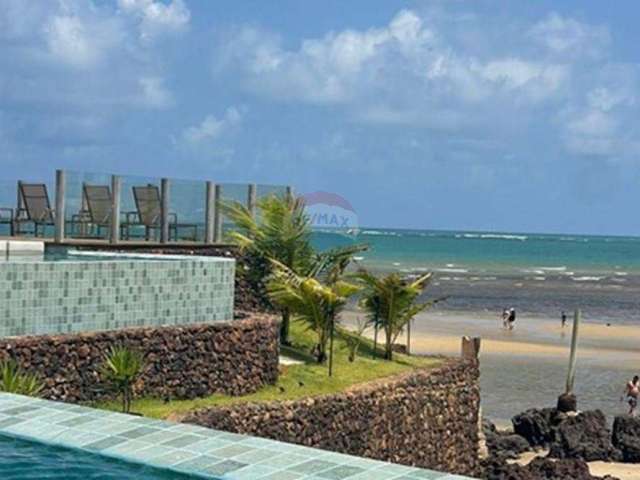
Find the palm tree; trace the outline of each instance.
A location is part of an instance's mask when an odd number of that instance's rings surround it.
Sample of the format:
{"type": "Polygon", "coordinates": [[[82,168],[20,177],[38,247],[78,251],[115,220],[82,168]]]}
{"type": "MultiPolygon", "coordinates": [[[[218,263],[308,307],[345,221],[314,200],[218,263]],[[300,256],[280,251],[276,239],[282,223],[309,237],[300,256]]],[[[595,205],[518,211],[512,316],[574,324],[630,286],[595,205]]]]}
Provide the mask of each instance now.
{"type": "Polygon", "coordinates": [[[404,279],[395,272],[381,277],[377,277],[361,267],[356,276],[364,286],[364,293],[360,303],[361,307],[368,313],[371,320],[381,327],[385,336],[385,358],[391,361],[393,347],[399,335],[416,315],[445,298],[441,298],[422,303],[416,303],[419,296],[427,287],[432,279],[432,273],[428,273],[412,281],[404,279]]]}
{"type": "MultiPolygon", "coordinates": [[[[274,260],[274,272],[268,284],[268,291],[271,298],[274,303],[288,309],[295,317],[304,321],[317,335],[317,344],[314,350],[317,362],[322,364],[327,358],[327,344],[332,336],[337,316],[346,304],[349,298],[360,290],[358,286],[335,277],[331,283],[323,283],[318,279],[311,276],[300,276],[286,266],[274,260]]],[[[332,366],[330,357],[330,376],[332,366]]]]}
{"type": "Polygon", "coordinates": [[[44,385],[41,380],[37,375],[26,372],[13,360],[9,359],[0,362],[0,392],[4,392],[30,396],[37,396],[44,387],[44,385]]]}
{"type": "Polygon", "coordinates": [[[122,395],[122,409],[123,413],[129,413],[133,396],[133,385],[143,369],[143,356],[140,352],[128,348],[124,346],[113,346],[105,356],[102,368],[102,373],[105,380],[110,382],[115,391],[122,395]]]}
{"type": "MultiPolygon", "coordinates": [[[[275,260],[295,272],[302,273],[308,270],[314,254],[310,241],[311,231],[309,220],[304,210],[303,198],[289,195],[282,197],[272,195],[260,199],[257,203],[258,214],[256,219],[247,207],[238,202],[226,203],[221,206],[226,214],[234,223],[237,229],[229,233],[229,239],[248,255],[262,260],[263,268],[257,267],[255,272],[249,272],[256,277],[265,277],[270,273],[271,267],[270,260],[275,260]]],[[[289,307],[281,305],[282,320],[280,334],[281,344],[289,344],[289,332],[290,314],[289,307]]]]}

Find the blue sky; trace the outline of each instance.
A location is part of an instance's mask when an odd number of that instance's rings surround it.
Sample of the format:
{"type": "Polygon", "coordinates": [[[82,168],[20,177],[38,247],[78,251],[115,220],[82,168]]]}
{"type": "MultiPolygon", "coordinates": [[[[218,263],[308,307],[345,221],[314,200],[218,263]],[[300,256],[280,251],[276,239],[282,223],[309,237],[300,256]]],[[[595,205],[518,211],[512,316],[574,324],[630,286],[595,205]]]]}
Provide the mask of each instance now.
{"type": "Polygon", "coordinates": [[[0,0],[0,164],[5,178],[41,177],[58,167],[79,170],[208,179],[225,182],[290,183],[301,193],[321,190],[340,194],[354,205],[362,225],[391,227],[626,234],[640,234],[637,206],[640,200],[640,63],[637,1],[619,1],[613,9],[605,2],[386,1],[372,0],[329,1],[87,0],[0,0]]]}

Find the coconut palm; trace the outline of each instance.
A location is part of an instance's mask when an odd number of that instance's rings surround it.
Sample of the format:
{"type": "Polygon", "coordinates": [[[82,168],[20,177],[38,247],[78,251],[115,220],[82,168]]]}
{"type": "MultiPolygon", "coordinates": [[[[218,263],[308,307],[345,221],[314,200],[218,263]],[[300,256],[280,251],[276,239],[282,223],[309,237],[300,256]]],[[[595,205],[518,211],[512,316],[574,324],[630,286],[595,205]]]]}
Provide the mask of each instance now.
{"type": "Polygon", "coordinates": [[[101,371],[104,379],[111,384],[112,388],[122,396],[122,409],[123,413],[129,413],[133,396],[133,385],[143,369],[143,356],[140,352],[128,348],[124,346],[113,346],[105,356],[101,371]]]}
{"type": "Polygon", "coordinates": [[[0,392],[12,393],[30,396],[37,396],[44,386],[41,380],[37,375],[26,372],[12,359],[8,359],[0,362],[0,392]]]}
{"type": "Polygon", "coordinates": [[[380,277],[374,275],[364,269],[360,269],[356,275],[357,279],[363,284],[364,290],[360,303],[361,307],[368,313],[371,320],[382,329],[385,337],[385,358],[391,360],[393,347],[398,337],[413,318],[419,313],[429,308],[445,298],[437,299],[422,303],[417,303],[418,296],[428,287],[433,277],[430,272],[414,280],[403,279],[399,274],[393,273],[380,277]]]}
{"type": "Polygon", "coordinates": [[[359,291],[360,287],[351,283],[336,278],[332,283],[323,283],[318,279],[311,276],[300,276],[286,266],[274,260],[274,271],[268,284],[268,292],[273,302],[281,307],[286,308],[297,318],[305,322],[317,335],[317,345],[313,351],[319,364],[327,360],[327,344],[332,336],[338,314],[344,307],[350,297],[359,291]]]}
{"type": "MultiPolygon", "coordinates": [[[[221,206],[226,215],[234,222],[236,229],[228,234],[230,240],[249,256],[263,261],[252,262],[254,271],[248,272],[255,277],[265,277],[270,273],[271,267],[270,260],[275,260],[295,272],[304,272],[309,269],[314,253],[310,242],[311,230],[309,220],[304,210],[304,203],[301,197],[271,195],[260,199],[256,204],[258,215],[254,216],[247,207],[238,202],[225,203],[221,206]]],[[[281,343],[288,344],[290,312],[288,306],[281,306],[282,320],[280,334],[281,343]]]]}

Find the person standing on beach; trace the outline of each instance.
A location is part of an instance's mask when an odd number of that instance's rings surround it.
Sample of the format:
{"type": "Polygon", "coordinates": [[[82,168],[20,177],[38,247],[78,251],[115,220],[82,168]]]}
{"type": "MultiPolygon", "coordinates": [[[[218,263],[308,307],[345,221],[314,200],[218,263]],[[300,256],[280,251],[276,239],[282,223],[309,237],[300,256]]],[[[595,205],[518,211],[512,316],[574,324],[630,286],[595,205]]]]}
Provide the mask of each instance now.
{"type": "Polygon", "coordinates": [[[505,308],[502,313],[502,323],[503,329],[509,328],[508,327],[508,321],[510,313],[508,308],[505,308]]]}
{"type": "MultiPolygon", "coordinates": [[[[635,416],[635,412],[637,407],[638,401],[638,397],[640,394],[640,377],[636,375],[632,380],[628,382],[625,388],[625,395],[630,408],[629,411],[629,415],[635,416]]],[[[621,399],[621,401],[624,401],[624,395],[621,399]]]]}
{"type": "Polygon", "coordinates": [[[561,315],[561,326],[563,329],[566,325],[567,320],[567,316],[564,310],[563,312],[562,310],[561,315]]]}
{"type": "Polygon", "coordinates": [[[516,321],[516,312],[514,308],[510,308],[509,310],[508,321],[509,330],[513,330],[515,321],[516,321]]]}

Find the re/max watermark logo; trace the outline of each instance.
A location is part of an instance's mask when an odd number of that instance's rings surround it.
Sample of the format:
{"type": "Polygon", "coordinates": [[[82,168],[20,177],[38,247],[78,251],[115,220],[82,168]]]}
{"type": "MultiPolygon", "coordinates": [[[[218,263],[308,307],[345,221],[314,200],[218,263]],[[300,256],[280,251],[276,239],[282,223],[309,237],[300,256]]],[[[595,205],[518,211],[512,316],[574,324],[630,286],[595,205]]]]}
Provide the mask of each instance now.
{"type": "Polygon", "coordinates": [[[310,222],[312,228],[335,231],[348,234],[356,234],[358,227],[358,217],[352,205],[342,196],[328,192],[319,191],[303,195],[305,203],[305,210],[310,222]]]}

